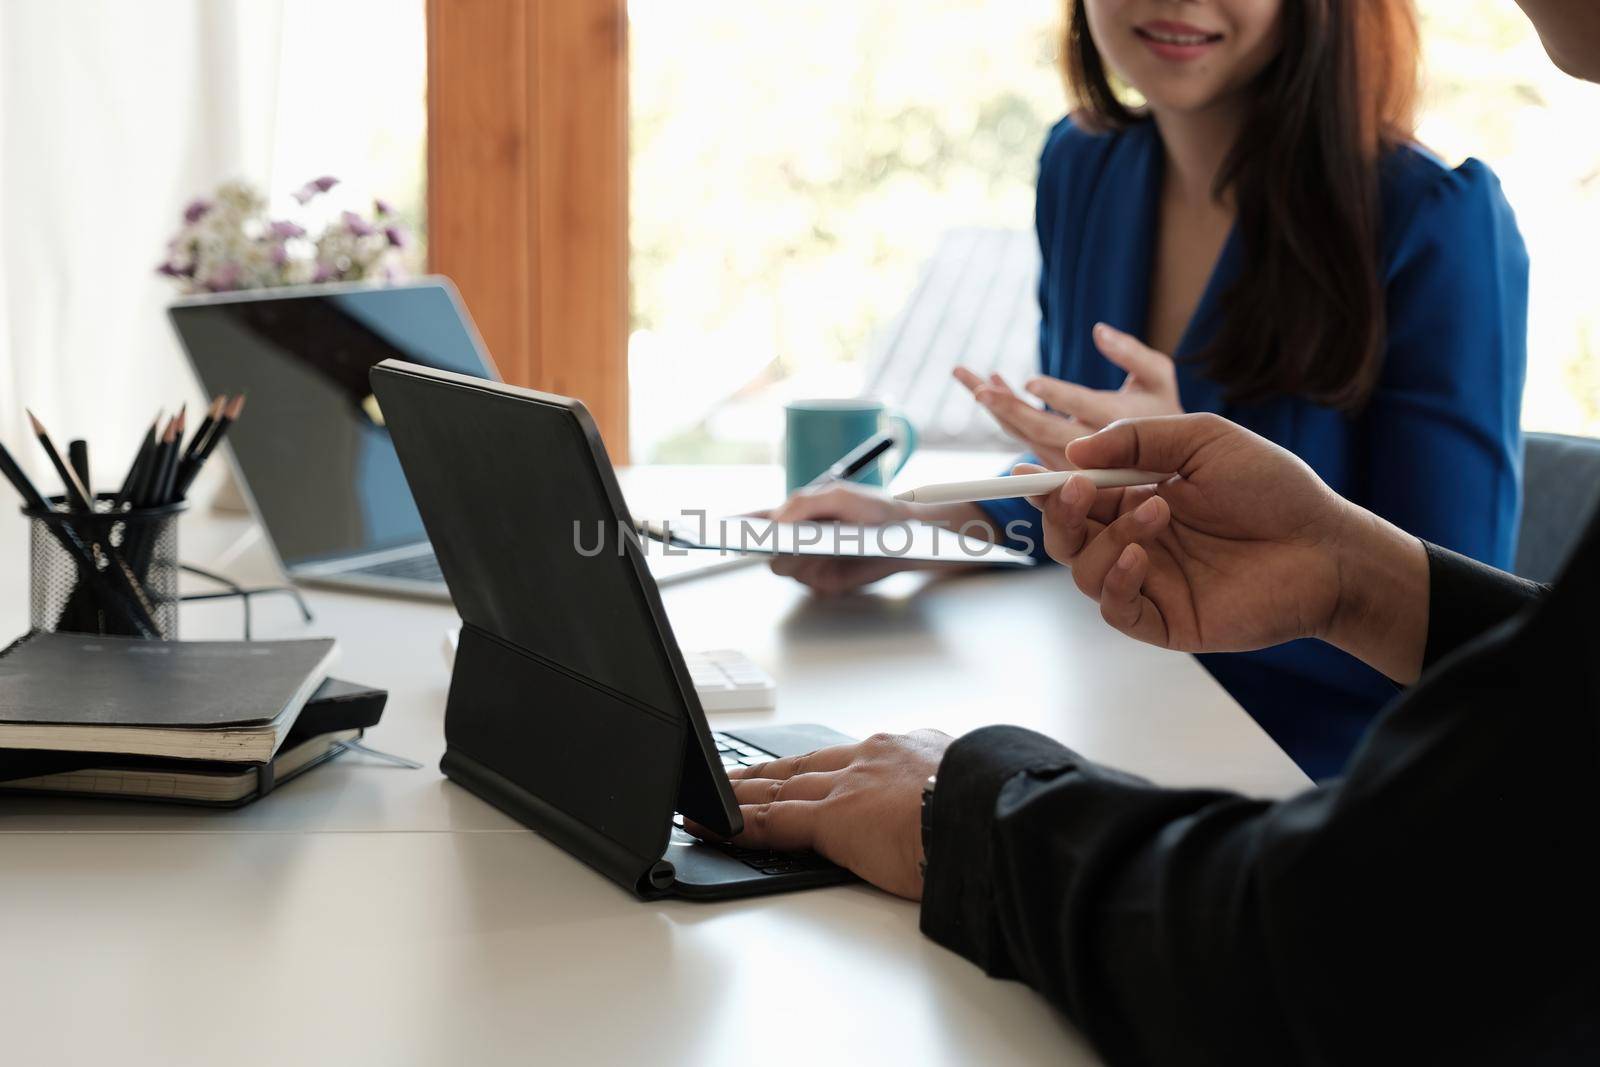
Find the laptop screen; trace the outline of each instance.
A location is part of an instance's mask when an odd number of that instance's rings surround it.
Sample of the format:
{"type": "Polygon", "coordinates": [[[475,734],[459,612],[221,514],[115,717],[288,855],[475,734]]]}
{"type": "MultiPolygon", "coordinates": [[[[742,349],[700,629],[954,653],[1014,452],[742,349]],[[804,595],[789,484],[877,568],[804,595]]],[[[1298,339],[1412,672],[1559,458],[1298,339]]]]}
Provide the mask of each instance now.
{"type": "Polygon", "coordinates": [[[171,307],[172,320],[207,395],[246,393],[247,410],[227,438],[265,525],[284,564],[294,566],[425,542],[424,528],[368,382],[369,368],[390,357],[478,377],[495,377],[446,285],[429,282],[388,288],[274,295],[270,290],[244,298],[201,298],[171,307]]]}

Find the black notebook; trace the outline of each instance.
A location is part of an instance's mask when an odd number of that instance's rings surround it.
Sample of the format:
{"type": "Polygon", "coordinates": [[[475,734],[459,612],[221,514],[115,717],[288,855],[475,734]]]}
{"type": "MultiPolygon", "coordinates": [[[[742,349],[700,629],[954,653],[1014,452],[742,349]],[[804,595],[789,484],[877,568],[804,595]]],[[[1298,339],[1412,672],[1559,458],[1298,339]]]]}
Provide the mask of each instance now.
{"type": "Polygon", "coordinates": [[[310,696],[325,679],[336,648],[333,639],[247,642],[173,642],[87,635],[36,632],[23,637],[0,654],[0,748],[88,752],[264,764],[274,756],[310,696]]]}
{"type": "Polygon", "coordinates": [[[387,698],[385,691],[329,678],[306,705],[272,761],[264,764],[244,764],[134,756],[116,757],[90,753],[0,750],[0,792],[125,798],[235,808],[269,794],[275,787],[341,754],[349,742],[360,740],[366,728],[378,724],[387,698]]]}

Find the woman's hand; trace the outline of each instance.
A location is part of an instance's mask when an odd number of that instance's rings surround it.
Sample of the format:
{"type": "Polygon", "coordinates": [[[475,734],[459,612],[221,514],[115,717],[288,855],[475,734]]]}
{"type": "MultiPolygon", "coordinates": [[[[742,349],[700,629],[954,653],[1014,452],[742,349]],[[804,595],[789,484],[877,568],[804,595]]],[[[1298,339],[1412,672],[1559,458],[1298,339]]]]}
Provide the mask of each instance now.
{"type": "Polygon", "coordinates": [[[1072,442],[1123,418],[1182,414],[1173,359],[1104,323],[1095,326],[1092,337],[1101,354],[1128,373],[1123,386],[1117,390],[1096,390],[1043,375],[1029,380],[1026,390],[1048,406],[1041,411],[1016,394],[998,374],[985,380],[963,367],[953,372],[1009,435],[1023,443],[1039,461],[1055,469],[1072,469],[1064,460],[1065,448],[1072,442]]]}
{"type": "Polygon", "coordinates": [[[1085,426],[1070,417],[1037,408],[1015,393],[1000,375],[992,374],[986,380],[964,367],[957,367],[953,373],[958,380],[990,414],[1007,434],[1020,443],[1034,456],[1053,469],[1067,469],[1064,450],[1071,442],[1092,432],[1094,428],[1085,426]]]}
{"type": "MultiPolygon", "coordinates": [[[[890,497],[882,491],[850,483],[839,483],[815,490],[801,490],[763,517],[786,524],[835,522],[873,526],[882,526],[911,521],[914,517],[911,507],[890,497]]],[[[838,595],[863,587],[914,565],[907,561],[879,557],[855,559],[792,554],[774,556],[769,566],[773,573],[794,579],[824,595],[838,595]]]]}
{"type": "MultiPolygon", "coordinates": [[[[883,490],[851,483],[838,483],[821,488],[796,492],[781,506],[760,516],[781,523],[842,523],[869,526],[885,526],[916,521],[933,523],[966,535],[993,541],[1000,539],[987,515],[974,505],[929,506],[909,504],[892,499],[883,490]]],[[[849,593],[900,571],[960,566],[953,563],[933,563],[885,557],[843,558],[792,554],[775,556],[769,565],[774,574],[792,578],[825,596],[849,593]]]]}
{"type": "Polygon", "coordinates": [[[810,521],[823,522],[842,522],[876,526],[908,521],[915,517],[911,506],[888,495],[883,489],[851,482],[835,482],[813,489],[801,489],[792,494],[783,504],[762,516],[773,521],[791,524],[810,521]]]}
{"type": "Polygon", "coordinates": [[[1179,398],[1174,361],[1170,357],[1143,344],[1134,337],[1102,323],[1095,326],[1092,335],[1097,348],[1107,359],[1128,372],[1124,384],[1117,390],[1096,390],[1048,377],[1031,379],[1026,388],[1052,408],[1072,417],[1083,426],[1096,431],[1120,419],[1184,414],[1179,398]]]}
{"type": "MultiPolygon", "coordinates": [[[[793,851],[812,850],[890,893],[916,901],[922,897],[921,803],[924,784],[936,771],[952,738],[937,731],[925,730],[906,735],[879,735],[861,742],[729,771],[745,830],[732,840],[743,847],[793,851]]],[[[686,828],[701,836],[709,836],[706,830],[692,825],[686,828]]]]}
{"type": "Polygon", "coordinates": [[[1293,454],[1215,415],[1196,415],[1123,421],[1070,447],[1069,460],[1084,468],[1128,467],[1175,472],[1175,478],[1155,488],[1097,491],[1084,479],[1072,479],[1056,494],[1033,501],[1045,513],[1046,547],[1052,557],[1069,566],[1079,589],[1099,603],[1105,619],[1121,631],[1151,644],[1191,652],[1245,651],[1304,637],[1325,638],[1399,681],[1412,681],[1418,674],[1427,630],[1428,560],[1419,541],[1337,496],[1293,454]]]}

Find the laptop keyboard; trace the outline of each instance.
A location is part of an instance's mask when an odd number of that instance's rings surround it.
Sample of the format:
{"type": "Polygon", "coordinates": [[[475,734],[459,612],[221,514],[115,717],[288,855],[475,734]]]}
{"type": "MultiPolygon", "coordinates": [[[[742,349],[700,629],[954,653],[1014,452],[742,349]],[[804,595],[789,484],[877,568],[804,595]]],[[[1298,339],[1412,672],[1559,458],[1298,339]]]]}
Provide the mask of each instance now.
{"type": "Polygon", "coordinates": [[[418,555],[376,563],[359,568],[357,573],[425,582],[442,583],[444,579],[436,557],[431,552],[418,555]]]}
{"type": "MultiPolygon", "coordinates": [[[[778,875],[832,868],[832,863],[813,853],[797,853],[745,848],[729,843],[701,842],[721,851],[763,874],[778,875]]],[[[754,766],[778,758],[773,755],[721,732],[713,732],[712,737],[725,771],[734,767],[754,766]]],[[[680,828],[683,824],[682,815],[674,815],[674,824],[680,828]]]]}
{"type": "Polygon", "coordinates": [[[732,768],[753,766],[778,758],[771,754],[747,744],[722,732],[713,732],[712,737],[725,771],[732,768]]]}

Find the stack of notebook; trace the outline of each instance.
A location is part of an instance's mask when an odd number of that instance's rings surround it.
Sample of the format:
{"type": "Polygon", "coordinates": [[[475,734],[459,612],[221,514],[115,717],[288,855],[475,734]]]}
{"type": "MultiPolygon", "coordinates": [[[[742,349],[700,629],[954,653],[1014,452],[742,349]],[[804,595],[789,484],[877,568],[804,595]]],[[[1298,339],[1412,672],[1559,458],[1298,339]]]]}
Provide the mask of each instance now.
{"type": "Polygon", "coordinates": [[[168,642],[60,633],[31,633],[0,653],[0,792],[62,793],[119,796],[227,806],[249,803],[290,778],[338,755],[380,718],[387,693],[327,678],[336,645],[331,639],[259,642],[168,642]]]}

